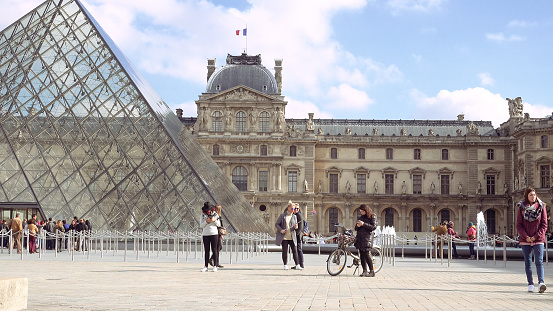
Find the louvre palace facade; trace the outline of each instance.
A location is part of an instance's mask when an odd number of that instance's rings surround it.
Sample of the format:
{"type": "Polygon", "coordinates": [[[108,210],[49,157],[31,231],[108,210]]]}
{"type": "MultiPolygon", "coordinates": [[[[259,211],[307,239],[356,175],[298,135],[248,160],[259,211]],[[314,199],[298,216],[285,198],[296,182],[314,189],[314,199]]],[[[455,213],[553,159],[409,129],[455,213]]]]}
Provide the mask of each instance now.
{"type": "Polygon", "coordinates": [[[553,162],[553,150],[549,142],[553,134],[553,117],[533,118],[523,112],[522,98],[506,99],[505,106],[511,116],[498,128],[493,128],[491,122],[465,120],[462,114],[455,120],[390,120],[318,119],[312,112],[304,119],[286,119],[287,102],[282,93],[282,60],[275,60],[274,75],[262,65],[260,56],[241,55],[233,56],[229,54],[224,65],[216,69],[216,59],[208,59],[206,92],[198,96],[196,117],[184,117],[181,109],[177,109],[177,116],[233,183],[248,200],[267,224],[272,226],[289,201],[299,202],[311,230],[324,234],[334,233],[336,222],[353,228],[360,204],[369,204],[377,215],[380,225],[394,226],[396,231],[412,237],[419,232],[428,232],[431,226],[443,220],[455,221],[457,231],[464,234],[468,222],[476,222],[476,214],[483,211],[489,233],[516,235],[514,204],[521,199],[525,186],[534,187],[542,201],[552,204],[551,169],[553,162]]]}

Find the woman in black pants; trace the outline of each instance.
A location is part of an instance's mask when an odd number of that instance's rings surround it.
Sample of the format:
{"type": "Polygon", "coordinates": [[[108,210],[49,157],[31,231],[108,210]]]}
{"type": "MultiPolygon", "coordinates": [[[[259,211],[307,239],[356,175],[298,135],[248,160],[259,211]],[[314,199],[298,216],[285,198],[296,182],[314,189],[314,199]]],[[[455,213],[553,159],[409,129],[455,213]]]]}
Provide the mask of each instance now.
{"type": "Polygon", "coordinates": [[[370,259],[369,252],[372,246],[371,243],[371,233],[375,230],[376,226],[376,217],[371,208],[364,204],[362,204],[359,208],[361,215],[358,219],[355,228],[357,234],[355,242],[355,246],[359,251],[363,273],[359,276],[366,277],[374,277],[375,275],[372,260],[370,259]],[[367,264],[369,269],[369,272],[367,272],[367,264]]]}
{"type": "Polygon", "coordinates": [[[205,202],[202,208],[202,213],[200,222],[200,226],[203,230],[202,235],[204,247],[205,254],[204,255],[204,266],[201,271],[204,272],[208,271],[208,266],[210,258],[210,248],[213,252],[213,259],[214,263],[213,272],[217,271],[219,263],[218,252],[218,243],[219,241],[218,228],[221,224],[219,215],[215,211],[215,207],[208,202],[205,202]]]}
{"type": "Polygon", "coordinates": [[[296,246],[297,240],[296,230],[298,229],[297,217],[293,212],[294,204],[290,201],[286,210],[283,214],[280,215],[275,224],[277,230],[276,239],[276,244],[277,246],[282,244],[282,258],[285,270],[291,269],[287,264],[288,257],[287,252],[289,247],[291,248],[295,265],[295,269],[300,270],[304,270],[299,264],[297,250],[296,246]]]}

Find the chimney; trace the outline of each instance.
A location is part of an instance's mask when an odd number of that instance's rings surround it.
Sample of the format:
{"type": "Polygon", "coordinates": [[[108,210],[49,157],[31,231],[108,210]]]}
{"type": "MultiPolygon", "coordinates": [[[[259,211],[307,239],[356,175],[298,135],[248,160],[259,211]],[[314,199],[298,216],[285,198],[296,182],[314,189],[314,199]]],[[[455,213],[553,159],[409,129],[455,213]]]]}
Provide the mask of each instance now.
{"type": "Polygon", "coordinates": [[[183,116],[183,109],[177,108],[176,110],[176,114],[179,119],[181,119],[183,116]]]}
{"type": "Polygon", "coordinates": [[[281,94],[282,86],[282,59],[275,59],[275,68],[274,66],[275,72],[275,79],[277,83],[278,94],[281,94]]]}
{"type": "Polygon", "coordinates": [[[208,68],[207,76],[207,80],[208,82],[210,78],[214,71],[215,71],[216,67],[215,68],[216,59],[208,59],[208,63],[207,70],[208,68]]]}

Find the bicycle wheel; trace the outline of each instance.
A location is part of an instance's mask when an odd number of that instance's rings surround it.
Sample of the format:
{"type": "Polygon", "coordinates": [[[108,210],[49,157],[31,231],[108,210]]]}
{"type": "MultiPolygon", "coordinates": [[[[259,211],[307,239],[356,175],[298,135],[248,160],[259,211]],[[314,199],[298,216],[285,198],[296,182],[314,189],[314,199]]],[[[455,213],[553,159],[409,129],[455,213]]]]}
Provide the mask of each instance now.
{"type": "Polygon", "coordinates": [[[335,276],[341,273],[344,269],[346,265],[347,259],[347,253],[342,249],[336,249],[336,250],[332,252],[329,256],[327,260],[327,270],[330,275],[335,276]]]}
{"type": "Polygon", "coordinates": [[[374,272],[376,273],[380,271],[383,265],[383,259],[379,248],[372,248],[370,251],[370,256],[373,263],[374,272]]]}

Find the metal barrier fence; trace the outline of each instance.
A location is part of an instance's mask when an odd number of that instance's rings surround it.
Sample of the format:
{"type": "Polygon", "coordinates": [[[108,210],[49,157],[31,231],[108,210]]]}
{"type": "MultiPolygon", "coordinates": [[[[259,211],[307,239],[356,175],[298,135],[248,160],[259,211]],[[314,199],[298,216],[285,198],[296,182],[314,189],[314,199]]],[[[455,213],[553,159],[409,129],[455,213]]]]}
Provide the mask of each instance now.
{"type": "MultiPolygon", "coordinates": [[[[22,261],[30,252],[30,237],[36,237],[36,251],[40,259],[47,250],[46,246],[50,243],[54,246],[55,257],[69,255],[73,262],[76,256],[85,256],[88,260],[91,254],[99,254],[101,258],[110,254],[114,257],[118,254],[123,253],[123,259],[126,263],[128,258],[134,258],[138,261],[142,257],[150,258],[154,256],[159,257],[164,253],[166,257],[173,256],[178,264],[181,260],[198,259],[203,258],[204,249],[202,236],[200,232],[177,232],[143,231],[124,232],[118,231],[85,231],[77,232],[73,230],[66,233],[50,233],[43,230],[35,236],[24,230],[19,236],[20,245],[24,248],[21,254],[13,254],[18,251],[13,249],[14,236],[13,231],[0,231],[0,254],[6,253],[10,256],[19,255],[22,261]]],[[[263,233],[229,233],[223,237],[222,249],[219,257],[228,256],[229,264],[253,257],[268,253],[269,241],[273,240],[270,235],[263,233]]]]}

